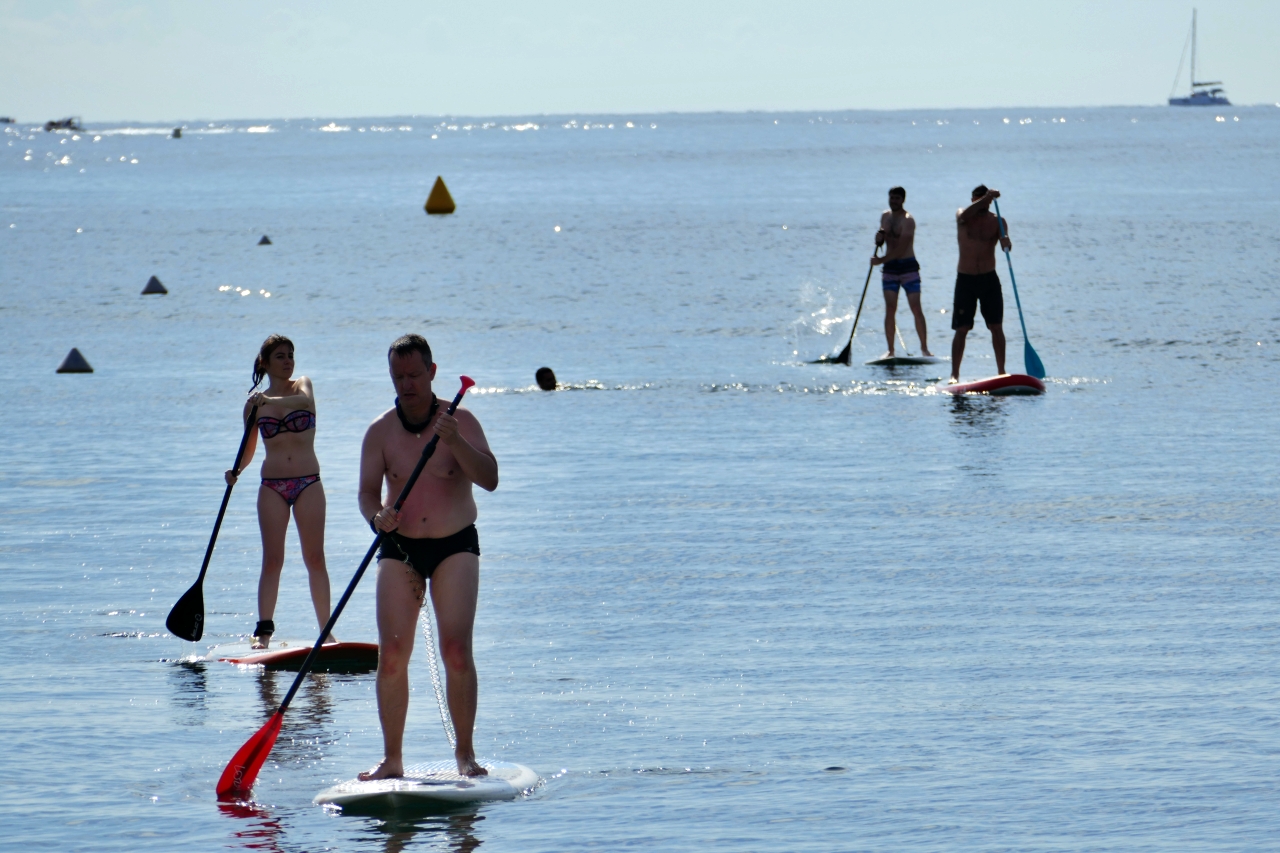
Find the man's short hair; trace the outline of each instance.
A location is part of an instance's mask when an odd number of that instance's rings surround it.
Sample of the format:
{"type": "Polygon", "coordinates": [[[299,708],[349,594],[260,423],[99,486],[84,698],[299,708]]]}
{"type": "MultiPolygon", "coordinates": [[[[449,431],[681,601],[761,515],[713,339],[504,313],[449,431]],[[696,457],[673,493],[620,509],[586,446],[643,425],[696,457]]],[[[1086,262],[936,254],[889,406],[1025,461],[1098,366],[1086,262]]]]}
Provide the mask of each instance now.
{"type": "Polygon", "coordinates": [[[903,187],[899,186],[894,186],[889,189],[888,194],[890,196],[897,194],[902,196],[905,201],[906,191],[903,187]]]}
{"type": "Polygon", "coordinates": [[[425,338],[416,334],[406,334],[396,339],[391,345],[388,351],[388,360],[394,354],[405,357],[415,351],[421,354],[424,364],[429,367],[432,363],[432,352],[429,344],[425,338]]]}
{"type": "Polygon", "coordinates": [[[971,198],[977,198],[985,195],[989,191],[986,185],[981,184],[973,189],[971,198]]]}

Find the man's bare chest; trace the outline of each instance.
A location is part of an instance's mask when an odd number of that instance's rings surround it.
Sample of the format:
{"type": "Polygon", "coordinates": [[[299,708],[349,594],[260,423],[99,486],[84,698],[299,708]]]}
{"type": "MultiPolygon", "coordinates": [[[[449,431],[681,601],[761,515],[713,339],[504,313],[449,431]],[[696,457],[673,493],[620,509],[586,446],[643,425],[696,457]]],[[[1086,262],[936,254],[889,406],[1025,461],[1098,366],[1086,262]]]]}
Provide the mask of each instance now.
{"type": "MultiPolygon", "coordinates": [[[[389,441],[384,454],[386,465],[386,477],[389,484],[394,486],[405,483],[419,462],[423,451],[431,437],[425,433],[420,437],[406,433],[389,441]]],[[[459,467],[456,458],[446,444],[438,443],[423,470],[422,477],[438,480],[448,480],[457,479],[459,475],[459,467]]]]}

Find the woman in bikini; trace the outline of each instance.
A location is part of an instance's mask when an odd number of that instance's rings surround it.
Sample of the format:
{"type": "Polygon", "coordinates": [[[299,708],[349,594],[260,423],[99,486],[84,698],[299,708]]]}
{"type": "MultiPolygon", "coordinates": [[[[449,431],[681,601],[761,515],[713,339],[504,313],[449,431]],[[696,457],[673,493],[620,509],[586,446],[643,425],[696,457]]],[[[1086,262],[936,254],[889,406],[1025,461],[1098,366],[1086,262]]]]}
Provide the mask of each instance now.
{"type": "MultiPolygon", "coordinates": [[[[294,345],[282,335],[270,335],[263,344],[254,364],[253,385],[242,416],[246,420],[257,405],[257,430],[251,434],[237,469],[226,471],[226,481],[232,484],[253,458],[260,432],[266,452],[257,504],[263,547],[262,567],[258,588],[259,620],[253,632],[253,648],[267,648],[275,629],[273,618],[284,560],[285,538],[291,508],[298,533],[304,563],[308,571],[311,596],[318,624],[322,630],[330,615],[330,588],[324,554],[324,535],[326,500],[319,474],[319,463],[314,451],[316,416],[312,383],[305,375],[294,380],[294,345]],[[265,377],[270,381],[264,392],[254,391],[265,377]]],[[[331,634],[326,642],[336,642],[331,634]]]]}

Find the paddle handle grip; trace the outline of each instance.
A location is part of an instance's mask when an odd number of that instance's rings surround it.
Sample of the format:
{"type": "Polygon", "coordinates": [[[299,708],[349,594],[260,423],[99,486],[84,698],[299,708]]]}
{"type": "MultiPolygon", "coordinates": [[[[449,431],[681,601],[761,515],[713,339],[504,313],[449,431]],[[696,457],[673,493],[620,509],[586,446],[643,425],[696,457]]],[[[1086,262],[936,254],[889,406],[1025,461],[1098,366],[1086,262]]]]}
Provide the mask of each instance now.
{"type": "MultiPolygon", "coordinates": [[[[276,712],[282,714],[290,704],[325,640],[329,635],[367,569],[386,534],[379,530],[376,536],[314,645],[303,662],[295,679],[276,712]]],[[[435,434],[424,448],[418,462],[393,507],[398,513],[438,445],[439,436],[435,434]]],[[[475,384],[471,377],[461,376],[461,388],[445,412],[453,416],[467,390],[475,384]]]]}

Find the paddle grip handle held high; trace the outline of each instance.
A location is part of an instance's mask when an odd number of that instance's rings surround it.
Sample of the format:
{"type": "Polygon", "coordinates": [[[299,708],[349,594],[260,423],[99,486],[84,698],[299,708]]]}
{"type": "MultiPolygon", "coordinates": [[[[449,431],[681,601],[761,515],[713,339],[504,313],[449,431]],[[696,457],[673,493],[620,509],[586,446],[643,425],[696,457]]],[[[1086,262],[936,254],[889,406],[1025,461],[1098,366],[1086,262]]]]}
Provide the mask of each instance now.
{"type": "MultiPolygon", "coordinates": [[[[371,561],[385,535],[384,531],[379,531],[339,601],[315,644],[304,661],[293,683],[276,713],[284,713],[300,686],[303,679],[310,669],[313,661],[345,607],[371,561]]],[[[439,434],[432,437],[424,448],[415,468],[406,482],[392,509],[398,512],[409,495],[428,461],[438,446],[439,434]]],[[[468,389],[476,383],[468,376],[460,376],[461,388],[448,407],[445,413],[453,415],[468,389]]]]}

